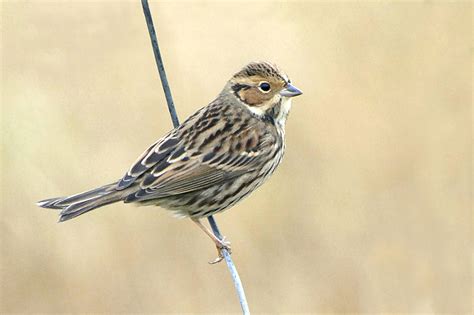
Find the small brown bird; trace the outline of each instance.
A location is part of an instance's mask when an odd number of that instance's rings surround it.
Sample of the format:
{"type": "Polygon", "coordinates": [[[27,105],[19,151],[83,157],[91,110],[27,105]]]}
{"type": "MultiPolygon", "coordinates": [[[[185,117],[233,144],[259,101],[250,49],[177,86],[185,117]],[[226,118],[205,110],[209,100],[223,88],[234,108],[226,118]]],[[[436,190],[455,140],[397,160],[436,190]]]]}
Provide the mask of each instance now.
{"type": "Polygon", "coordinates": [[[98,188],[71,196],[48,199],[38,202],[39,207],[61,209],[59,222],[71,219],[99,207],[120,201],[145,205],[156,205],[176,212],[177,215],[191,218],[215,243],[218,249],[225,248],[230,249],[229,243],[218,239],[200,220],[229,208],[247,196],[264,182],[281,162],[285,147],[285,123],[291,107],[291,98],[303,93],[291,84],[287,76],[276,66],[267,62],[256,62],[249,64],[231,78],[215,100],[192,115],[178,127],[172,130],[148,148],[131,167],[125,175],[118,181],[98,188]]]}

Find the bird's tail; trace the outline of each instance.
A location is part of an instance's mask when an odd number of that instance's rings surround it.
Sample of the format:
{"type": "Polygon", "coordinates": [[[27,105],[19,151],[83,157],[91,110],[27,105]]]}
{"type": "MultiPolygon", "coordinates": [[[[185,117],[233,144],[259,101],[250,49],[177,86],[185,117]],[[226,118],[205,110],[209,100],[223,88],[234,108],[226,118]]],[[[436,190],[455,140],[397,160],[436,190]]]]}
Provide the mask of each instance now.
{"type": "Polygon", "coordinates": [[[113,183],[95,189],[70,196],[47,199],[37,202],[38,206],[45,208],[57,209],[61,210],[59,222],[62,222],[73,218],[99,207],[122,200],[124,193],[124,191],[115,190],[117,183],[113,183]]]}

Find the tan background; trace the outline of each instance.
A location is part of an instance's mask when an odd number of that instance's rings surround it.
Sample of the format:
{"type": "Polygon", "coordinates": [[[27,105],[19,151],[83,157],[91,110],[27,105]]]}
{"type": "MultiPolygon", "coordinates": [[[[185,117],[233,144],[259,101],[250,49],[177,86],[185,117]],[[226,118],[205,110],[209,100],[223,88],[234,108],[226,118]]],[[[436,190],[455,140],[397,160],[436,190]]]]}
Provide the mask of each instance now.
{"type": "MultiPolygon", "coordinates": [[[[304,95],[296,99],[287,127],[287,155],[274,177],[252,197],[216,219],[233,244],[235,260],[244,282],[251,309],[256,313],[470,313],[472,293],[471,132],[471,26],[472,5],[468,2],[378,3],[286,2],[194,2],[150,3],[174,97],[181,120],[212,100],[233,73],[250,60],[269,59],[284,68],[304,95]]],[[[19,2],[2,2],[2,109],[1,284],[0,313],[83,313],[240,312],[226,265],[208,266],[207,261],[215,257],[215,250],[206,236],[187,220],[175,220],[165,210],[116,204],[58,225],[56,212],[35,207],[35,200],[82,191],[117,179],[146,147],[171,128],[139,1],[19,2]]]]}

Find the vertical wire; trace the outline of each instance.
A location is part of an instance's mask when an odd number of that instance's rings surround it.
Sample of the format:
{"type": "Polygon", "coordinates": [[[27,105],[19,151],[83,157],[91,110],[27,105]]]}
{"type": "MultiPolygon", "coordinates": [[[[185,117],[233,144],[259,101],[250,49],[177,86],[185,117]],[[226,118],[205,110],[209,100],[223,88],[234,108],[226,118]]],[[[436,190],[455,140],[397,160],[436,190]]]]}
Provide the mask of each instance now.
{"type": "MultiPolygon", "coordinates": [[[[166,99],[169,111],[173,125],[175,128],[179,126],[179,121],[172,97],[171,92],[165,71],[163,62],[159,48],[155,30],[151,14],[147,0],[141,0],[144,13],[152,45],[156,63],[159,74],[166,99]]],[[[238,295],[243,315],[244,314],[250,314],[250,313],[243,286],[237,270],[229,252],[224,247],[221,251],[232,277],[233,282],[238,295]]],[[[207,218],[215,236],[222,240],[222,236],[216,222],[212,215],[207,218]]]]}

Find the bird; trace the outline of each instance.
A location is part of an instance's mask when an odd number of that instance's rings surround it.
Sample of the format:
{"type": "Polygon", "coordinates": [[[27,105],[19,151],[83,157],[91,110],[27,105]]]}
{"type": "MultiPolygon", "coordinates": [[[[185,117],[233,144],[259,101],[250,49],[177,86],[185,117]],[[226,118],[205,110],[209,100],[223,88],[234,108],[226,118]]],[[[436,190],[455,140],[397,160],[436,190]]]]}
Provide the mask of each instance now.
{"type": "Polygon", "coordinates": [[[69,196],[46,199],[36,203],[40,207],[60,210],[59,215],[59,222],[67,221],[94,209],[120,201],[142,205],[158,206],[174,212],[176,216],[189,218],[201,228],[215,243],[219,256],[213,263],[223,260],[221,249],[230,250],[230,242],[215,236],[200,220],[230,208],[250,194],[270,177],[282,160],[285,149],[285,124],[292,105],[292,98],[302,94],[302,91],[294,86],[286,74],[275,64],[265,61],[249,63],[231,77],[215,100],[197,111],[177,127],[170,131],[150,146],[136,161],[120,179],[112,183],[84,192],[69,196]]]}

